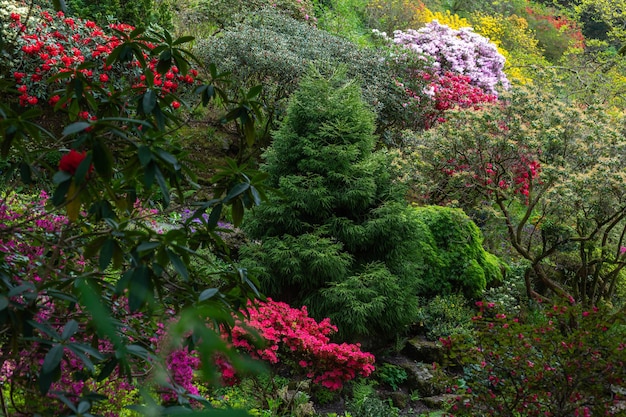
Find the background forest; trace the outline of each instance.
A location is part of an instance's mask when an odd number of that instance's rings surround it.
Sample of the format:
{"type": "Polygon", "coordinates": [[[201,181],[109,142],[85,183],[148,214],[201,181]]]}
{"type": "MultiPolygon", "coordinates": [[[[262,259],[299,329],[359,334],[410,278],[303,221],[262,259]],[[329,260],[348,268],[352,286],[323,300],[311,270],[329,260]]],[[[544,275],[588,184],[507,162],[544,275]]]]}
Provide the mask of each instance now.
{"type": "Polygon", "coordinates": [[[625,0],[463,1],[425,0],[142,0],[134,2],[77,0],[0,1],[0,416],[277,416],[364,417],[389,416],[626,416],[626,267],[626,146],[624,116],[626,85],[626,4],[625,0]]]}

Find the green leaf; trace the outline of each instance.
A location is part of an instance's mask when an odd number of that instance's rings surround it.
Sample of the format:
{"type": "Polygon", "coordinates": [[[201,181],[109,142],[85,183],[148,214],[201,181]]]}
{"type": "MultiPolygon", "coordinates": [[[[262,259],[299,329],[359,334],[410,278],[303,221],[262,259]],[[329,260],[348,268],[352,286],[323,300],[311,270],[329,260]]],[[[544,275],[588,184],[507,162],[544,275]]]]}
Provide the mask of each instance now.
{"type": "Polygon", "coordinates": [[[169,190],[167,184],[163,175],[161,171],[158,166],[155,166],[155,177],[160,188],[162,193],[163,201],[163,202],[166,207],[169,206],[170,200],[169,190]]]}
{"type": "Polygon", "coordinates": [[[161,243],[160,242],[152,241],[147,241],[149,242],[144,242],[140,243],[137,247],[137,252],[141,253],[142,252],[148,252],[153,250],[161,245],[161,243]]]}
{"type": "Polygon", "coordinates": [[[53,195],[52,201],[55,206],[61,206],[65,201],[65,197],[68,192],[72,182],[71,179],[63,182],[58,185],[53,195]]]}
{"type": "Polygon", "coordinates": [[[149,89],[143,94],[142,101],[142,105],[141,109],[144,114],[148,114],[152,113],[157,103],[157,96],[154,90],[149,89]]]}
{"type": "Polygon", "coordinates": [[[77,414],[83,414],[87,412],[91,407],[91,403],[88,401],[81,400],[79,403],[76,410],[77,412],[77,414]]]}
{"type": "Polygon", "coordinates": [[[93,162],[96,172],[105,179],[111,179],[113,175],[113,157],[109,147],[102,143],[100,139],[94,143],[92,151],[93,158],[93,162]]]}
{"type": "Polygon", "coordinates": [[[148,146],[144,145],[140,145],[138,149],[138,156],[139,160],[142,165],[142,166],[146,167],[149,162],[152,161],[152,152],[151,150],[148,146]]]}
{"type": "Polygon", "coordinates": [[[216,288],[205,289],[198,297],[198,302],[202,302],[207,300],[211,298],[218,293],[220,291],[216,288]]]}
{"type": "Polygon", "coordinates": [[[59,366],[63,357],[64,353],[64,346],[60,344],[55,344],[48,352],[45,357],[42,366],[42,373],[48,374],[52,372],[55,368],[59,366]]]}
{"type": "Polygon", "coordinates": [[[216,227],[221,217],[222,210],[223,208],[223,204],[219,203],[221,204],[218,204],[212,209],[208,219],[208,227],[212,229],[216,227]]]}
{"type": "Polygon", "coordinates": [[[263,87],[262,85],[258,85],[253,87],[251,87],[246,96],[249,99],[251,99],[255,97],[261,93],[263,87]]]}
{"type": "Polygon", "coordinates": [[[236,228],[240,225],[243,220],[244,214],[244,209],[242,200],[238,199],[234,201],[234,202],[231,209],[232,213],[231,213],[233,220],[233,224],[236,228]]]}
{"type": "Polygon", "coordinates": [[[63,331],[61,335],[61,340],[65,341],[67,340],[77,332],[79,327],[78,322],[72,319],[65,325],[63,331]]]}
{"type": "Polygon", "coordinates": [[[175,40],[172,44],[173,46],[178,45],[189,42],[193,41],[196,38],[192,36],[184,36],[175,40]]]}
{"type": "Polygon", "coordinates": [[[240,195],[250,188],[250,184],[248,183],[239,183],[230,189],[227,195],[222,202],[226,203],[233,199],[234,198],[240,195]]]}
{"type": "Polygon", "coordinates": [[[189,280],[189,274],[186,266],[179,256],[175,253],[170,250],[167,250],[167,254],[169,259],[177,273],[185,280],[189,280]]]}
{"type": "Polygon", "coordinates": [[[105,363],[102,367],[99,374],[97,376],[95,381],[100,382],[109,377],[116,368],[118,365],[118,361],[115,357],[111,358],[107,361],[105,363]]]}
{"type": "Polygon", "coordinates": [[[54,174],[53,179],[53,183],[56,184],[60,184],[72,178],[72,176],[70,173],[63,171],[58,171],[54,174]]]}
{"type": "Polygon", "coordinates": [[[75,122],[64,128],[62,133],[64,136],[68,136],[77,133],[81,132],[90,127],[91,125],[90,123],[82,121],[78,122],[75,122]]]}
{"type": "Polygon", "coordinates": [[[173,155],[161,149],[157,149],[156,154],[157,152],[158,156],[166,162],[172,164],[170,165],[175,165],[179,164],[177,158],[173,155]]]}
{"type": "Polygon", "coordinates": [[[32,175],[31,166],[27,163],[23,161],[19,164],[20,170],[20,175],[23,182],[28,185],[32,184],[32,175]]]}
{"type": "Polygon", "coordinates": [[[100,271],[105,271],[108,267],[111,262],[115,248],[116,244],[115,240],[113,238],[109,238],[105,240],[100,249],[99,261],[99,265],[100,271]]]}
{"type": "Polygon", "coordinates": [[[9,306],[10,302],[8,298],[3,294],[1,294],[0,297],[0,311],[2,311],[6,309],[9,306]]]}

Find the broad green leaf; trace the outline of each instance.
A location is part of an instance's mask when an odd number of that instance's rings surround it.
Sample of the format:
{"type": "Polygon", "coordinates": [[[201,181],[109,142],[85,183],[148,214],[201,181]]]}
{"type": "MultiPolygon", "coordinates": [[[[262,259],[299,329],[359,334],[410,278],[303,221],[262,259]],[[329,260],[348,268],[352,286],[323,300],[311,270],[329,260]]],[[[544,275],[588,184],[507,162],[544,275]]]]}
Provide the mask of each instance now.
{"type": "Polygon", "coordinates": [[[201,293],[198,298],[198,301],[201,302],[205,301],[211,298],[218,293],[220,291],[216,288],[211,288],[203,291],[201,293]]]}
{"type": "Polygon", "coordinates": [[[185,264],[178,255],[170,250],[167,250],[167,254],[169,259],[177,273],[185,280],[189,280],[189,273],[185,264]]]}
{"type": "Polygon", "coordinates": [[[60,344],[55,344],[48,352],[45,357],[42,366],[42,372],[47,374],[52,372],[55,368],[59,366],[63,357],[64,353],[64,346],[60,344]]]}
{"type": "Polygon", "coordinates": [[[111,238],[107,238],[103,243],[100,249],[99,261],[99,265],[100,271],[105,271],[108,267],[111,262],[116,245],[115,239],[111,238]]]}
{"type": "Polygon", "coordinates": [[[61,340],[65,341],[69,339],[71,337],[77,332],[79,327],[78,322],[72,319],[65,325],[63,331],[61,335],[61,340]]]}
{"type": "Polygon", "coordinates": [[[75,122],[64,128],[62,133],[64,136],[68,136],[77,133],[81,132],[90,127],[91,125],[90,123],[82,121],[78,122],[75,122]]]}

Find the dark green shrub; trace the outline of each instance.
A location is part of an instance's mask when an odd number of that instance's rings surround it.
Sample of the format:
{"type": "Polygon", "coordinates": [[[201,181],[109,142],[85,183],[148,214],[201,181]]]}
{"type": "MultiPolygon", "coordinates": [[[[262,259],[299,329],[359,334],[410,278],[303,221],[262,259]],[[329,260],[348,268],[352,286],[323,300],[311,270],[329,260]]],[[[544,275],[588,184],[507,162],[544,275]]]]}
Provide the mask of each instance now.
{"type": "Polygon", "coordinates": [[[241,253],[249,266],[259,265],[261,288],[267,295],[294,305],[306,304],[314,318],[330,317],[344,337],[373,336],[389,338],[403,331],[414,319],[417,305],[417,290],[421,273],[425,268],[421,245],[426,241],[427,231],[403,200],[403,189],[390,169],[392,158],[387,152],[374,152],[374,115],[363,101],[358,84],[346,80],[345,72],[341,71],[326,79],[313,72],[302,80],[300,89],[293,95],[285,118],[265,156],[270,185],[277,187],[281,195],[260,206],[247,221],[246,232],[259,242],[242,249],[241,253]]]}
{"type": "Polygon", "coordinates": [[[115,21],[130,24],[139,27],[145,27],[153,23],[169,29],[172,25],[172,15],[168,2],[156,0],[139,0],[133,1],[111,0],[66,0],[68,12],[84,19],[89,19],[94,21],[101,25],[115,21]]]}

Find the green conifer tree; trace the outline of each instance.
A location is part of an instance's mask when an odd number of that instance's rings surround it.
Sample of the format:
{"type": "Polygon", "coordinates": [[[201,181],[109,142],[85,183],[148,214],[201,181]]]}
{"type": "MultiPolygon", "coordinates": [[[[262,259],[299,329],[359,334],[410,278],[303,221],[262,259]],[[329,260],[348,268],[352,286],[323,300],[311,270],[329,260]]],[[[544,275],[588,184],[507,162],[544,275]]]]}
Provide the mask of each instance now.
{"type": "Polygon", "coordinates": [[[246,223],[247,231],[256,242],[244,248],[241,253],[246,264],[261,266],[257,269],[263,293],[294,305],[307,305],[312,315],[317,318],[329,317],[339,327],[341,336],[351,338],[394,336],[401,332],[415,317],[419,284],[431,249],[429,231],[403,199],[405,190],[392,168],[392,156],[384,151],[375,151],[374,114],[364,102],[358,85],[346,79],[345,72],[339,69],[331,78],[324,78],[311,69],[292,98],[284,121],[274,136],[274,142],[264,155],[271,185],[278,188],[281,194],[256,209],[246,223]]]}

